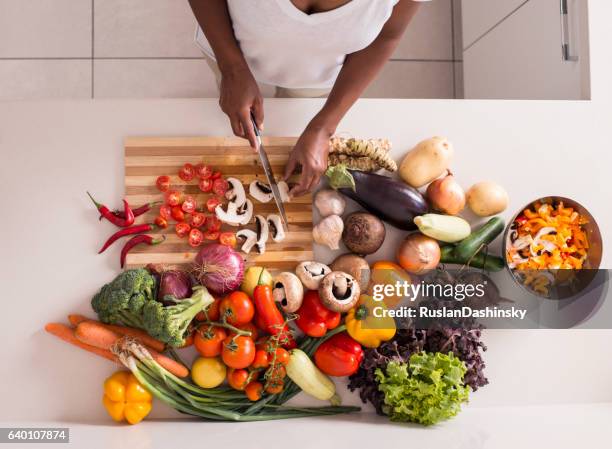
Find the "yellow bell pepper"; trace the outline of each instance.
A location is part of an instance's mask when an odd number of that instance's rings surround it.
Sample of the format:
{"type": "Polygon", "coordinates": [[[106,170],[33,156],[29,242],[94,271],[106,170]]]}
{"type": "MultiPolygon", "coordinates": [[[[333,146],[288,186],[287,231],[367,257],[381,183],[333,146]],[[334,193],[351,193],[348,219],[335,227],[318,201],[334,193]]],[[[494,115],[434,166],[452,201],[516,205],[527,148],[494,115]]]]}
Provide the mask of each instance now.
{"type": "Polygon", "coordinates": [[[377,348],[384,341],[390,340],[396,334],[396,328],[394,319],[388,316],[380,317],[374,316],[374,308],[379,307],[387,309],[383,301],[375,301],[371,296],[365,295],[361,295],[360,299],[355,307],[348,312],[345,321],[346,328],[349,335],[355,340],[364,346],[370,348],[377,348]]]}
{"type": "Polygon", "coordinates": [[[111,418],[118,422],[126,421],[131,424],[137,424],[148,415],[152,408],[152,395],[141,385],[133,374],[128,371],[118,371],[104,381],[104,389],[103,404],[111,418]]]}

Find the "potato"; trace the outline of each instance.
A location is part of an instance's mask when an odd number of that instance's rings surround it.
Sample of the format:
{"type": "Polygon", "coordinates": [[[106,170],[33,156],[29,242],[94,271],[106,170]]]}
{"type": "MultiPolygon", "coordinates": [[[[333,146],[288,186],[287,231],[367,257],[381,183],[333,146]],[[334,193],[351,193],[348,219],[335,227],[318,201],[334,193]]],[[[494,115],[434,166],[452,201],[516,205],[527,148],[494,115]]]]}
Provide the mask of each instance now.
{"type": "Polygon", "coordinates": [[[446,138],[440,137],[433,137],[419,143],[411,150],[407,154],[404,158],[400,166],[399,171],[400,177],[408,184],[413,187],[418,188],[424,186],[442,175],[448,168],[454,152],[453,146],[446,138]]]}
{"type": "Polygon", "coordinates": [[[475,184],[469,189],[466,195],[467,203],[469,207],[476,215],[484,217],[499,214],[508,207],[509,199],[507,192],[499,185],[490,181],[484,181],[475,184]]]}

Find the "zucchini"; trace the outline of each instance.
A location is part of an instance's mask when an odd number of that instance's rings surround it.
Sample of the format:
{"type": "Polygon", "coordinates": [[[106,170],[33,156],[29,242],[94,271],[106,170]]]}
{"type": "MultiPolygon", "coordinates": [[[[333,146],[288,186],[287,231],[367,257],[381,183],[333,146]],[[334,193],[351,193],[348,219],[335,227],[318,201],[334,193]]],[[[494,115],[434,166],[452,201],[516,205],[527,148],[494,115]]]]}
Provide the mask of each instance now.
{"type": "Polygon", "coordinates": [[[458,242],[466,238],[470,235],[471,231],[470,225],[467,221],[460,217],[436,214],[427,214],[414,218],[414,222],[422,233],[430,237],[443,242],[450,243],[458,242]]]}
{"type": "Polygon", "coordinates": [[[504,267],[504,261],[502,258],[489,254],[485,255],[482,251],[471,258],[463,259],[457,257],[455,253],[456,247],[452,245],[447,245],[442,247],[441,248],[441,255],[440,262],[442,263],[458,265],[465,265],[469,262],[469,266],[473,268],[483,269],[489,272],[494,272],[501,271],[504,267]]]}
{"type": "Polygon", "coordinates": [[[290,353],[289,361],[286,367],[287,376],[306,393],[320,400],[329,400],[332,405],[338,405],[342,402],[337,394],[335,385],[331,379],[317,368],[308,355],[303,351],[299,349],[292,349],[290,353]]]}
{"type": "Polygon", "coordinates": [[[454,250],[454,254],[457,259],[467,261],[483,248],[486,245],[492,242],[497,236],[501,234],[504,229],[505,225],[503,218],[499,217],[493,217],[486,223],[476,231],[472,233],[466,238],[457,244],[454,250]]]}

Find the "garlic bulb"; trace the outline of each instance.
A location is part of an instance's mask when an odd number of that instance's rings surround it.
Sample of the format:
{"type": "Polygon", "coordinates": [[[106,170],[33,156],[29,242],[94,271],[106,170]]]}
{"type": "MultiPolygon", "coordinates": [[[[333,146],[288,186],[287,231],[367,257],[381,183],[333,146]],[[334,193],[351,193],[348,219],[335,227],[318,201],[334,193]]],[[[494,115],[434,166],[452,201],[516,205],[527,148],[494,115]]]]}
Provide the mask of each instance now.
{"type": "Polygon", "coordinates": [[[330,215],[322,220],[319,224],[314,227],[312,232],[315,243],[328,246],[330,249],[335,250],[339,249],[339,243],[341,239],[344,226],[342,218],[337,215],[330,215]]]}
{"type": "Polygon", "coordinates": [[[345,209],[346,201],[342,195],[336,191],[331,189],[319,190],[315,196],[314,204],[323,218],[332,215],[342,215],[345,209]]]}

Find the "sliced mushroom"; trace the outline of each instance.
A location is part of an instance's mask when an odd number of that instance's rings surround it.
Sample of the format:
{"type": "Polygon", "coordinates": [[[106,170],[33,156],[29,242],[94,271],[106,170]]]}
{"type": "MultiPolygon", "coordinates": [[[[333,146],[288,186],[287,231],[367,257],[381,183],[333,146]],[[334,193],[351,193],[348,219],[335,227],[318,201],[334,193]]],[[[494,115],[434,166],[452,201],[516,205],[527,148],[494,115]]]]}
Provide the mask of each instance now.
{"type": "Polygon", "coordinates": [[[253,209],[253,205],[251,201],[247,199],[244,204],[239,207],[233,202],[228,203],[227,210],[224,210],[222,206],[218,205],[215,209],[215,213],[218,219],[232,226],[236,226],[245,225],[249,223],[252,217],[253,209]]]}
{"type": "Polygon", "coordinates": [[[273,279],[273,297],[276,302],[280,303],[281,308],[288,313],[296,312],[302,304],[304,293],[302,284],[299,278],[294,274],[290,272],[282,272],[273,279]]]}
{"type": "Polygon", "coordinates": [[[272,214],[267,217],[269,228],[270,234],[274,242],[280,242],[284,240],[286,236],[285,233],[280,216],[276,214],[272,214]]]}
{"type": "Polygon", "coordinates": [[[255,180],[250,183],[249,190],[250,195],[254,198],[260,202],[265,203],[270,202],[273,198],[273,194],[271,189],[269,185],[258,180],[255,180]]]}
{"type": "Polygon", "coordinates": [[[228,189],[225,195],[228,200],[232,203],[236,204],[237,208],[239,208],[245,204],[246,200],[246,193],[241,181],[236,178],[229,177],[231,178],[227,178],[227,181],[232,188],[228,189]]]}
{"type": "Polygon", "coordinates": [[[326,275],[322,281],[319,288],[319,294],[322,304],[330,310],[341,313],[346,312],[355,306],[359,298],[361,291],[358,282],[350,275],[346,273],[338,271],[334,271],[326,275]]]}
{"type": "Polygon", "coordinates": [[[244,253],[248,254],[257,242],[257,234],[252,230],[246,229],[242,229],[236,233],[236,239],[244,239],[245,241],[241,248],[244,253]]]}
{"type": "Polygon", "coordinates": [[[265,253],[266,245],[269,235],[269,228],[267,220],[261,215],[257,215],[255,218],[256,224],[256,229],[257,241],[256,243],[258,251],[261,255],[265,253]]]}
{"type": "Polygon", "coordinates": [[[306,288],[310,290],[314,290],[318,289],[321,282],[325,276],[331,272],[331,270],[328,266],[318,262],[312,261],[307,261],[299,264],[296,268],[296,274],[306,288]]]}
{"type": "Polygon", "coordinates": [[[278,185],[278,187],[281,199],[281,202],[286,203],[290,202],[289,189],[289,188],[288,184],[284,181],[279,181],[277,185],[278,185]]]}

